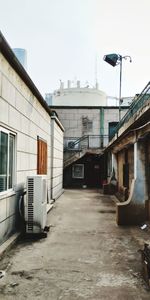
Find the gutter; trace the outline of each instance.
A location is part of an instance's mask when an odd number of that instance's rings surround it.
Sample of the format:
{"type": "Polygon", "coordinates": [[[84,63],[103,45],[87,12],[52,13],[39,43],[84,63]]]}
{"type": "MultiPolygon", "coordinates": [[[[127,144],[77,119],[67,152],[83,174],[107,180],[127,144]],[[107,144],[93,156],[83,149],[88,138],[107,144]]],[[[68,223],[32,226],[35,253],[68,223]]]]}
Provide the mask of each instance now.
{"type": "Polygon", "coordinates": [[[57,116],[53,115],[51,115],[51,119],[56,121],[57,124],[64,133],[65,130],[63,126],[59,120],[57,116]]]}
{"type": "MultiPolygon", "coordinates": [[[[92,109],[102,109],[100,108],[107,109],[118,109],[119,111],[119,107],[117,106],[81,106],[75,105],[77,106],[73,105],[72,106],[70,105],[71,106],[67,105],[63,106],[64,105],[50,105],[51,109],[53,108],[54,109],[87,109],[91,110],[92,109]]],[[[127,109],[129,109],[129,106],[122,106],[121,108],[122,110],[127,109]]]]}

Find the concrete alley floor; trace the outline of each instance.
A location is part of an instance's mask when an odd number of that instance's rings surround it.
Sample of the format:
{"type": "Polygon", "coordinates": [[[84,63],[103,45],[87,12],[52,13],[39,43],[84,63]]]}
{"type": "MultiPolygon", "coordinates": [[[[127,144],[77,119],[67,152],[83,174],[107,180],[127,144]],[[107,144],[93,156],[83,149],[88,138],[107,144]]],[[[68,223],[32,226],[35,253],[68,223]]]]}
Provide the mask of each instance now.
{"type": "Polygon", "coordinates": [[[95,190],[86,190],[66,190],[64,194],[57,200],[52,211],[48,214],[48,222],[52,226],[47,238],[36,241],[23,240],[18,243],[13,249],[8,252],[0,262],[0,269],[6,271],[5,276],[0,279],[0,299],[28,299],[32,300],[36,299],[63,300],[101,300],[105,299],[116,300],[133,300],[150,299],[150,291],[148,291],[141,275],[141,256],[139,252],[139,243],[150,235],[144,232],[140,228],[117,227],[115,220],[115,206],[111,196],[106,196],[95,190]]]}

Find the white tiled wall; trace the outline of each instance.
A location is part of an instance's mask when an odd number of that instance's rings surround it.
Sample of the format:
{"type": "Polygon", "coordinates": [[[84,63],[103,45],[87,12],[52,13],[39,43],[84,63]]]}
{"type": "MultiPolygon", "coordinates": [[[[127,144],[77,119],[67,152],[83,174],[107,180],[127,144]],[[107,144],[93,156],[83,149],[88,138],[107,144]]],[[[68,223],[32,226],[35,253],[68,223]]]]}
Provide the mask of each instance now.
{"type": "Polygon", "coordinates": [[[0,53],[0,125],[13,130],[16,134],[16,180],[15,184],[16,196],[8,197],[7,192],[2,198],[0,194],[0,243],[15,229],[14,226],[16,217],[19,198],[22,191],[26,183],[26,177],[29,175],[37,174],[37,135],[47,141],[48,149],[48,179],[49,191],[51,188],[51,138],[50,136],[51,132],[50,128],[51,124],[51,120],[49,115],[19,76],[8,63],[4,57],[0,53]]]}

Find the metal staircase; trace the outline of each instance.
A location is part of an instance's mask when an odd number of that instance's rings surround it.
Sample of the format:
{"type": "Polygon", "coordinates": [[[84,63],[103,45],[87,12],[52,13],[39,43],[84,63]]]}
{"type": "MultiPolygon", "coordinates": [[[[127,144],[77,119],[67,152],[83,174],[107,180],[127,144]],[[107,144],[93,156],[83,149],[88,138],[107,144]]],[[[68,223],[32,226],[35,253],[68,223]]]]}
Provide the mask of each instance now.
{"type": "Polygon", "coordinates": [[[65,138],[64,143],[64,168],[65,168],[82,157],[88,152],[95,153],[102,153],[108,143],[108,135],[85,135],[81,137],[76,137],[65,138]]]}

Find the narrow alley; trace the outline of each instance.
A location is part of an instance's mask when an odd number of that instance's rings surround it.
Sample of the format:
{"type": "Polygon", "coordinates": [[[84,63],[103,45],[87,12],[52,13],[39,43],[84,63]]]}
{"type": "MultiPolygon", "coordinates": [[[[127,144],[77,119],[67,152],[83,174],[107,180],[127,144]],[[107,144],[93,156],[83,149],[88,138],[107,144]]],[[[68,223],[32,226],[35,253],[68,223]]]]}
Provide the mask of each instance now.
{"type": "Polygon", "coordinates": [[[62,196],[56,201],[53,208],[48,216],[48,222],[51,226],[47,238],[36,241],[28,241],[30,240],[19,241],[16,246],[7,253],[1,261],[1,265],[0,269],[6,272],[4,277],[0,279],[0,299],[21,299],[80,300],[84,299],[91,300],[101,300],[106,299],[117,300],[146,300],[150,299],[150,293],[147,289],[141,274],[141,256],[138,251],[140,247],[138,241],[142,236],[148,234],[136,227],[120,227],[116,225],[115,218],[115,207],[112,196],[103,195],[99,190],[91,190],[83,189],[81,190],[66,190],[62,196]]]}

